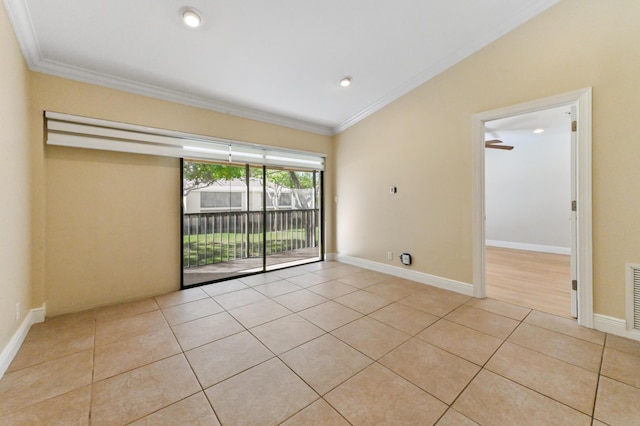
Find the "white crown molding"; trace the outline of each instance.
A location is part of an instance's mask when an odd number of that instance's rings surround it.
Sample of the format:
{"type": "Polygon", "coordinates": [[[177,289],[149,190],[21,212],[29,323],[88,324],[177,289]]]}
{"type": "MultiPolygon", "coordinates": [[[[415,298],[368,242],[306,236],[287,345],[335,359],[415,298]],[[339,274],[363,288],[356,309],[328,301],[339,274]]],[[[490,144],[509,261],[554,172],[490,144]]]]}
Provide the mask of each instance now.
{"type": "Polygon", "coordinates": [[[204,109],[290,128],[328,136],[333,136],[333,131],[331,127],[242,106],[209,98],[194,96],[177,91],[146,84],[131,80],[115,77],[101,73],[48,60],[39,59],[37,63],[30,66],[30,70],[113,89],[204,109]]]}
{"type": "Polygon", "coordinates": [[[486,46],[550,7],[559,2],[559,0],[548,0],[523,9],[519,14],[512,17],[512,19],[503,22],[503,26],[495,27],[493,31],[484,33],[483,37],[478,37],[473,43],[469,44],[438,61],[434,64],[403,85],[374,102],[356,114],[336,126],[333,130],[335,134],[340,133],[421,85],[486,46]]]}
{"type": "Polygon", "coordinates": [[[31,16],[26,4],[24,0],[3,0],[4,6],[15,33],[19,45],[29,68],[38,63],[42,57],[40,48],[34,28],[32,23],[31,16]]]}
{"type": "Polygon", "coordinates": [[[329,136],[334,134],[333,129],[329,126],[311,122],[217,100],[190,95],[177,91],[146,84],[52,61],[43,58],[27,5],[23,0],[3,0],[8,15],[15,32],[17,40],[29,69],[38,72],[136,94],[222,113],[313,133],[329,136]]]}
{"type": "Polygon", "coordinates": [[[186,94],[173,90],[142,83],[47,60],[42,55],[27,5],[24,0],[3,0],[20,46],[28,66],[31,70],[123,91],[227,114],[328,136],[333,136],[343,131],[391,103],[457,63],[558,2],[560,0],[547,0],[524,9],[520,13],[470,44],[448,55],[407,82],[334,127],[318,123],[285,116],[267,111],[242,106],[218,100],[186,94]]]}
{"type": "Polygon", "coordinates": [[[469,46],[454,53],[444,58],[421,73],[417,76],[398,88],[374,102],[362,110],[341,123],[332,130],[337,134],[342,132],[403,96],[444,71],[477,50],[483,46],[476,47],[476,42],[473,46],[469,46]]]}

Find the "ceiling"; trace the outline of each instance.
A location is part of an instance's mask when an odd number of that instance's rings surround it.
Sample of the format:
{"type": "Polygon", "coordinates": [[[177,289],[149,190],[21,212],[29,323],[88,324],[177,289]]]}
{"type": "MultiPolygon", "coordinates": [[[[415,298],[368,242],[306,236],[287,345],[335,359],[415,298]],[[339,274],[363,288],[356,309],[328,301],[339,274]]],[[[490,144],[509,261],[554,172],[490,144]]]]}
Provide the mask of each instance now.
{"type": "Polygon", "coordinates": [[[560,0],[272,0],[3,0],[28,65],[32,70],[240,116],[328,135],[340,132],[426,81],[555,4],[560,0]],[[187,28],[181,21],[179,11],[185,5],[201,11],[203,23],[198,29],[187,28]],[[349,75],[354,81],[349,88],[339,87],[338,80],[349,75]]]}
{"type": "Polygon", "coordinates": [[[485,129],[486,139],[497,138],[507,138],[516,136],[520,134],[527,135],[531,134],[535,129],[543,129],[545,133],[556,133],[560,132],[569,134],[571,118],[570,114],[571,110],[571,105],[566,105],[555,107],[527,113],[512,116],[490,121],[485,123],[485,129]]]}

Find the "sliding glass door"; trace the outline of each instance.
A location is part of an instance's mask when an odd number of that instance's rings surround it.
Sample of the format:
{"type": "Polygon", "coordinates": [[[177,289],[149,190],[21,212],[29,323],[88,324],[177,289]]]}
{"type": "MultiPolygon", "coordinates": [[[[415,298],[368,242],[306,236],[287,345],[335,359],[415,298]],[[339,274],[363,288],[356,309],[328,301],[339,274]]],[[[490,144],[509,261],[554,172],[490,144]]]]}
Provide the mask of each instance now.
{"type": "Polygon", "coordinates": [[[302,171],[267,168],[265,172],[266,184],[266,237],[267,269],[272,269],[304,263],[310,260],[319,260],[320,220],[319,198],[320,194],[319,173],[315,171],[302,171]]]}
{"type": "Polygon", "coordinates": [[[300,170],[269,168],[260,165],[217,163],[183,160],[182,198],[182,260],[183,264],[182,285],[186,287],[280,268],[313,261],[321,260],[321,172],[300,170]]]}

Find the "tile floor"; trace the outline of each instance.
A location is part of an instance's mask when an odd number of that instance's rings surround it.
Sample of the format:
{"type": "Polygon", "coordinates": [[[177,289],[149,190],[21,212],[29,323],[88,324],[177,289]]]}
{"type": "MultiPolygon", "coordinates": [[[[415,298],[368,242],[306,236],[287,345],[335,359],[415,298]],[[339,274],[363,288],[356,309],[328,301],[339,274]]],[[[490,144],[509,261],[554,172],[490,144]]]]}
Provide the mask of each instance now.
{"type": "Polygon", "coordinates": [[[0,382],[0,425],[39,424],[118,424],[339,425],[406,424],[427,425],[515,425],[519,424],[618,425],[640,424],[640,343],[580,327],[574,321],[488,299],[481,300],[336,262],[323,262],[177,292],[153,298],[55,318],[33,326],[15,360],[0,382]]]}

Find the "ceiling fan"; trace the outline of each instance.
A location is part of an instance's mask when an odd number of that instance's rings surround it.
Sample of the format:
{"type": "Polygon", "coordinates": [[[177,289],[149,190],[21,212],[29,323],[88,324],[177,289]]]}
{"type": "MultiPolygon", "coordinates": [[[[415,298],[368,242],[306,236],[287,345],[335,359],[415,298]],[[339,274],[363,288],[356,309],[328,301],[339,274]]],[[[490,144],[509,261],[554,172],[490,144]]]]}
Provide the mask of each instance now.
{"type": "Polygon", "coordinates": [[[497,145],[503,143],[503,141],[496,139],[491,140],[485,141],[485,148],[489,148],[507,150],[511,150],[515,147],[511,146],[505,145],[497,145]]]}

